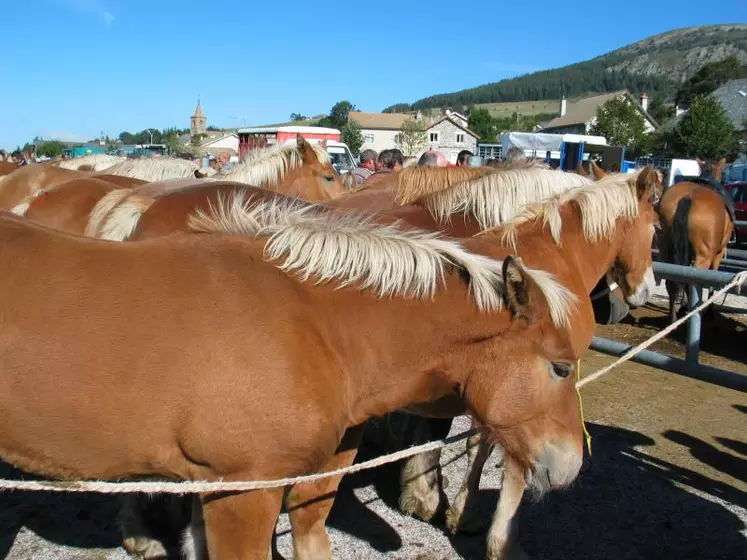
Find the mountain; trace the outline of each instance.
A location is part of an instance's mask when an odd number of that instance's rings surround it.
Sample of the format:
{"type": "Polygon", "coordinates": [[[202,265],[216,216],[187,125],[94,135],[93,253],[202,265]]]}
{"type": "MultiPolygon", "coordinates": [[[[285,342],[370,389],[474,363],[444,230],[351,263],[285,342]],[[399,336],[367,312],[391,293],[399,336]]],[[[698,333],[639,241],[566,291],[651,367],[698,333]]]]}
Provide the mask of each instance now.
{"type": "Polygon", "coordinates": [[[569,97],[627,89],[633,92],[645,91],[651,96],[661,96],[671,100],[679,84],[691,76],[704,64],[720,60],[733,54],[747,65],[747,24],[729,24],[678,29],[645,39],[590,60],[554,69],[537,72],[452,93],[433,95],[410,104],[400,103],[383,110],[387,112],[413,110],[442,107],[459,107],[471,104],[558,99],[563,95],[569,97]]]}

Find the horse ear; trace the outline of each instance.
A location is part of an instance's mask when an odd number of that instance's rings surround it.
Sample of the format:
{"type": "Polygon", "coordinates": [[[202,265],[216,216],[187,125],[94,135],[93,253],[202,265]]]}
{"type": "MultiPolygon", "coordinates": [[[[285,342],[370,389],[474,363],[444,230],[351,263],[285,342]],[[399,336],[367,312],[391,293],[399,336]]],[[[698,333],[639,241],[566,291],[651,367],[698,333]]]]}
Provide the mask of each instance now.
{"type": "Polygon", "coordinates": [[[599,180],[606,176],[606,172],[599,167],[593,160],[590,160],[590,165],[593,173],[596,180],[599,180]]]}
{"type": "Polygon", "coordinates": [[[515,318],[522,318],[530,321],[533,316],[531,304],[530,292],[532,288],[529,277],[524,269],[520,258],[511,256],[507,256],[503,263],[503,273],[505,289],[504,294],[505,303],[515,318]]]}
{"type": "Polygon", "coordinates": [[[658,173],[651,165],[647,165],[639,174],[636,181],[636,189],[638,200],[652,200],[653,190],[656,186],[659,177],[658,173]]]}
{"type": "Polygon", "coordinates": [[[303,162],[304,164],[308,164],[312,163],[317,160],[316,156],[311,145],[300,135],[302,134],[297,134],[297,146],[303,162]]]}

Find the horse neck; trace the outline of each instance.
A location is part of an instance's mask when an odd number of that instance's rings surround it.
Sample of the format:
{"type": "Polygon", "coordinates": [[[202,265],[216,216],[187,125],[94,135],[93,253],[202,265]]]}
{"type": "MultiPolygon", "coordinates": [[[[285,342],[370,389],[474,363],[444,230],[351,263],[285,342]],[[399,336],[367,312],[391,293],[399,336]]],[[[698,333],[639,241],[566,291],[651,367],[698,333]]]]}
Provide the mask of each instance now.
{"type": "Polygon", "coordinates": [[[578,211],[575,206],[567,205],[561,210],[562,224],[560,235],[560,243],[556,243],[547,227],[543,226],[542,219],[520,225],[517,229],[515,252],[503,245],[502,240],[506,228],[498,228],[484,235],[467,240],[465,244],[469,250],[486,254],[498,259],[502,259],[509,254],[519,255],[527,267],[544,270],[553,274],[559,282],[578,294],[589,294],[614,263],[627,227],[620,219],[614,233],[610,238],[593,241],[586,239],[578,211]]]}
{"type": "Polygon", "coordinates": [[[327,201],[333,199],[326,190],[320,183],[314,175],[310,167],[303,164],[295,168],[288,170],[284,176],[278,184],[273,190],[281,194],[300,198],[307,201],[327,201]]]}
{"type": "Polygon", "coordinates": [[[473,369],[469,357],[465,355],[467,341],[476,340],[506,326],[506,314],[479,313],[466,294],[466,287],[456,274],[450,273],[446,275],[446,286],[440,286],[432,302],[394,297],[389,301],[358,293],[354,288],[345,289],[346,294],[316,287],[310,288],[309,295],[315,298],[320,310],[317,328],[339,363],[349,364],[346,369],[348,419],[349,425],[356,425],[373,416],[381,415],[415,403],[430,402],[453,392],[456,387],[464,386],[473,369]]]}

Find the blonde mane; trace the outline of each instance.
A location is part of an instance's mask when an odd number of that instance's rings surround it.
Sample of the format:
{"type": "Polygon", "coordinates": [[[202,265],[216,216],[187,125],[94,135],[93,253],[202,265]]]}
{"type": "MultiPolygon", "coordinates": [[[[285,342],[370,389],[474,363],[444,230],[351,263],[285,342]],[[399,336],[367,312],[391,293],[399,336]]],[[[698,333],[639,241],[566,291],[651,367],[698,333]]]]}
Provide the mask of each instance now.
{"type": "MultiPolygon", "coordinates": [[[[433,298],[447,266],[460,267],[469,276],[469,290],[475,305],[480,311],[499,311],[502,307],[504,285],[501,262],[485,256],[467,252],[457,240],[443,238],[440,233],[402,226],[401,222],[385,225],[375,223],[371,214],[338,212],[295,199],[282,198],[265,200],[255,203],[242,191],[236,191],[226,200],[219,196],[217,207],[210,206],[208,211],[197,210],[189,219],[189,226],[193,231],[229,233],[251,237],[269,236],[264,252],[270,261],[286,257],[279,267],[286,272],[297,271],[304,282],[315,276],[318,284],[337,280],[341,287],[360,282],[359,290],[371,289],[380,297],[393,296],[400,297],[433,298]]],[[[569,304],[575,297],[546,273],[527,269],[528,274],[535,280],[546,295],[548,303],[556,308],[559,324],[565,323],[569,314],[569,304]]]]}
{"type": "Polygon", "coordinates": [[[194,173],[197,168],[196,164],[188,160],[165,157],[159,157],[155,158],[140,158],[128,159],[107,169],[108,174],[135,178],[150,182],[189,177],[195,177],[194,173]]]}
{"type": "Polygon", "coordinates": [[[504,229],[502,237],[502,242],[516,248],[517,228],[523,224],[542,220],[543,227],[548,226],[554,241],[559,245],[562,226],[561,209],[567,204],[572,203],[578,207],[584,236],[587,241],[593,242],[610,237],[613,233],[618,219],[634,219],[638,214],[638,202],[635,185],[640,171],[634,174],[610,174],[597,182],[578,187],[556,195],[540,203],[526,205],[504,229]]]}
{"type": "Polygon", "coordinates": [[[536,203],[575,187],[592,184],[591,179],[575,174],[541,168],[514,168],[503,170],[494,170],[490,173],[479,176],[417,200],[416,203],[425,207],[434,218],[441,223],[447,222],[453,214],[461,212],[472,215],[483,230],[498,226],[514,218],[517,212],[527,204],[536,203]]]}
{"type": "MultiPolygon", "coordinates": [[[[224,174],[219,174],[218,178],[222,180],[229,180],[272,189],[280,185],[287,173],[303,165],[303,161],[301,152],[295,143],[286,143],[252,151],[238,164],[230,171],[224,174]]],[[[308,144],[316,156],[319,164],[326,164],[330,163],[329,155],[320,145],[308,144]]]]}
{"type": "Polygon", "coordinates": [[[58,163],[58,167],[66,169],[75,170],[82,166],[87,165],[91,166],[93,171],[98,172],[106,170],[126,160],[126,158],[104,154],[90,154],[73,159],[63,160],[58,163]]]}
{"type": "Polygon", "coordinates": [[[47,191],[47,189],[40,189],[27,196],[18,204],[9,211],[19,216],[25,217],[32,203],[39,197],[47,191]]]}
{"type": "Polygon", "coordinates": [[[457,184],[497,172],[488,167],[471,168],[467,167],[439,168],[416,168],[405,168],[397,174],[397,193],[395,201],[402,205],[408,204],[427,196],[451,187],[457,184]]]}
{"type": "Polygon", "coordinates": [[[141,216],[153,202],[154,199],[135,193],[130,187],[111,191],[98,201],[91,212],[89,220],[84,233],[85,236],[114,241],[123,241],[129,238],[135,230],[141,216]]]}

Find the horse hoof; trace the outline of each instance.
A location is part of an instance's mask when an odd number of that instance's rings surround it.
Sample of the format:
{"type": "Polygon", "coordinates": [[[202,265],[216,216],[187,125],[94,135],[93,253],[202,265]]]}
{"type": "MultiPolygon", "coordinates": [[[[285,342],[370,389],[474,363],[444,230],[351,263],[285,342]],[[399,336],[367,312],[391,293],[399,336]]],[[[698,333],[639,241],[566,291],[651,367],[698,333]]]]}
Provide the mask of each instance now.
{"type": "Polygon", "coordinates": [[[400,508],[403,513],[427,522],[430,522],[439,510],[440,502],[440,497],[437,491],[428,495],[423,498],[419,498],[413,494],[403,493],[400,498],[399,503],[400,508]]]}
{"type": "Polygon", "coordinates": [[[167,559],[169,556],[163,544],[156,540],[145,537],[130,537],[123,540],[123,546],[127,552],[144,560],[167,559]]]}

